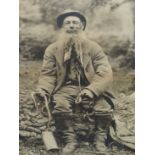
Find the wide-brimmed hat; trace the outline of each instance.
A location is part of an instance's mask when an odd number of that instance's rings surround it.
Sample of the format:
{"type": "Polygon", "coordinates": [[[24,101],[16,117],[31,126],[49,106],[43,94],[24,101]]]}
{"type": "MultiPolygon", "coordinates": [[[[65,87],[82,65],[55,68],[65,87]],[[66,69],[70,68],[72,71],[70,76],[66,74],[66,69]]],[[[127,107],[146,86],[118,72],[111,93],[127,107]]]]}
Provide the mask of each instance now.
{"type": "Polygon", "coordinates": [[[62,27],[64,19],[69,16],[74,16],[79,17],[82,22],[84,26],[83,31],[85,29],[86,25],[86,18],[83,16],[85,15],[83,15],[78,11],[76,11],[68,9],[69,10],[66,10],[62,13],[59,15],[58,14],[57,21],[57,25],[60,29],[62,27]]]}

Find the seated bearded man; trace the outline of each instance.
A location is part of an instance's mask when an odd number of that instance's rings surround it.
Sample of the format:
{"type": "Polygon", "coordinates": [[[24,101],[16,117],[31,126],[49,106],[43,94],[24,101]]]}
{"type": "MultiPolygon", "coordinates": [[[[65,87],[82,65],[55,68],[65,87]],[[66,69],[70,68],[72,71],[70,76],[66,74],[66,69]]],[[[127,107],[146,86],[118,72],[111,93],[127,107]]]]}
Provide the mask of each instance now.
{"type": "Polygon", "coordinates": [[[107,133],[111,118],[111,113],[108,113],[111,109],[111,107],[105,99],[103,95],[111,84],[112,80],[112,72],[111,67],[108,61],[106,56],[98,44],[90,40],[84,35],[84,31],[86,26],[86,18],[80,13],[76,11],[66,11],[57,17],[57,24],[60,29],[60,35],[55,43],[48,46],[45,52],[44,56],[43,65],[41,71],[37,88],[37,92],[42,96],[47,95],[52,97],[52,103],[55,103],[54,108],[52,112],[55,117],[55,121],[57,130],[61,130],[65,139],[65,145],[62,152],[71,152],[75,150],[77,146],[77,136],[74,129],[72,120],[71,115],[73,112],[73,108],[75,104],[79,104],[83,105],[85,99],[90,102],[95,101],[92,108],[95,114],[95,130],[94,144],[97,151],[104,151],[106,148],[105,142],[107,135],[107,133]],[[98,113],[102,114],[106,113],[106,117],[103,115],[97,115],[98,113]],[[68,115],[69,117],[63,117],[63,114],[68,115]],[[57,126],[60,122],[62,126],[57,126]],[[57,117],[55,116],[62,116],[62,117],[57,117]]]}

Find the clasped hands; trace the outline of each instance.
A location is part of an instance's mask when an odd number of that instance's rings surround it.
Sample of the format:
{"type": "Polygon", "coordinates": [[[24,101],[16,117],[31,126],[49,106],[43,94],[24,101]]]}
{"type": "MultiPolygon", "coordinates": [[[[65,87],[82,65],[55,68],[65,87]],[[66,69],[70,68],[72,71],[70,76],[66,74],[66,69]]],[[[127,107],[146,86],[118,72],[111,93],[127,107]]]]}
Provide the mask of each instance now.
{"type": "Polygon", "coordinates": [[[89,102],[89,101],[93,100],[94,96],[94,93],[88,89],[83,89],[77,96],[76,100],[75,101],[76,105],[77,104],[84,102],[85,104],[85,102],[89,102]]]}
{"type": "MultiPolygon", "coordinates": [[[[95,96],[93,92],[90,90],[86,88],[85,88],[82,90],[81,91],[77,96],[75,100],[76,105],[77,104],[82,104],[80,103],[86,104],[93,100],[95,96]]],[[[41,100],[45,97],[44,96],[48,97],[48,95],[44,90],[40,89],[36,91],[37,96],[39,100],[41,100]]]]}

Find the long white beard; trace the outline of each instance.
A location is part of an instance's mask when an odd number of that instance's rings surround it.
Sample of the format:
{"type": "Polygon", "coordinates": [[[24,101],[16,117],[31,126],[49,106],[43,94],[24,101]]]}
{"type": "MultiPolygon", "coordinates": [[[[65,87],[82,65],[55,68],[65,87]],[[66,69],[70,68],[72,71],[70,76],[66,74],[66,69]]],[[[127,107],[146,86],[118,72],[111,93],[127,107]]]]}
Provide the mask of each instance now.
{"type": "Polygon", "coordinates": [[[58,39],[56,40],[62,41],[60,42],[64,43],[65,47],[67,45],[68,47],[68,45],[73,43],[76,44],[81,44],[83,41],[84,40],[87,38],[84,32],[82,31],[78,33],[67,33],[62,30],[59,32],[58,39]]]}
{"type": "Polygon", "coordinates": [[[65,52],[64,57],[64,61],[68,60],[69,59],[70,59],[71,54],[71,50],[70,50],[73,45],[74,45],[74,48],[78,55],[80,56],[81,62],[83,65],[82,56],[82,45],[83,41],[87,38],[84,32],[83,31],[77,34],[62,32],[64,31],[59,31],[61,32],[58,38],[58,39],[62,44],[63,42],[64,54],[65,52]]]}

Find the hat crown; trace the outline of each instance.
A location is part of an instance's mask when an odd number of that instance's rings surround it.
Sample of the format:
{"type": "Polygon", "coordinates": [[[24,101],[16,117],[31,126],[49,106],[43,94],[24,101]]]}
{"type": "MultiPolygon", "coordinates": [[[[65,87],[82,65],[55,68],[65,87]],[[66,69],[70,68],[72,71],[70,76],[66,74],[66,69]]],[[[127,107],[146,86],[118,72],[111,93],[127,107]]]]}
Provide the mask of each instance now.
{"type": "Polygon", "coordinates": [[[57,20],[57,24],[59,28],[61,28],[63,23],[64,19],[69,16],[75,16],[79,18],[80,18],[80,19],[84,26],[83,31],[85,29],[86,25],[86,18],[83,16],[85,15],[83,15],[78,11],[70,9],[68,9],[64,10],[61,14],[58,15],[57,20]]]}

